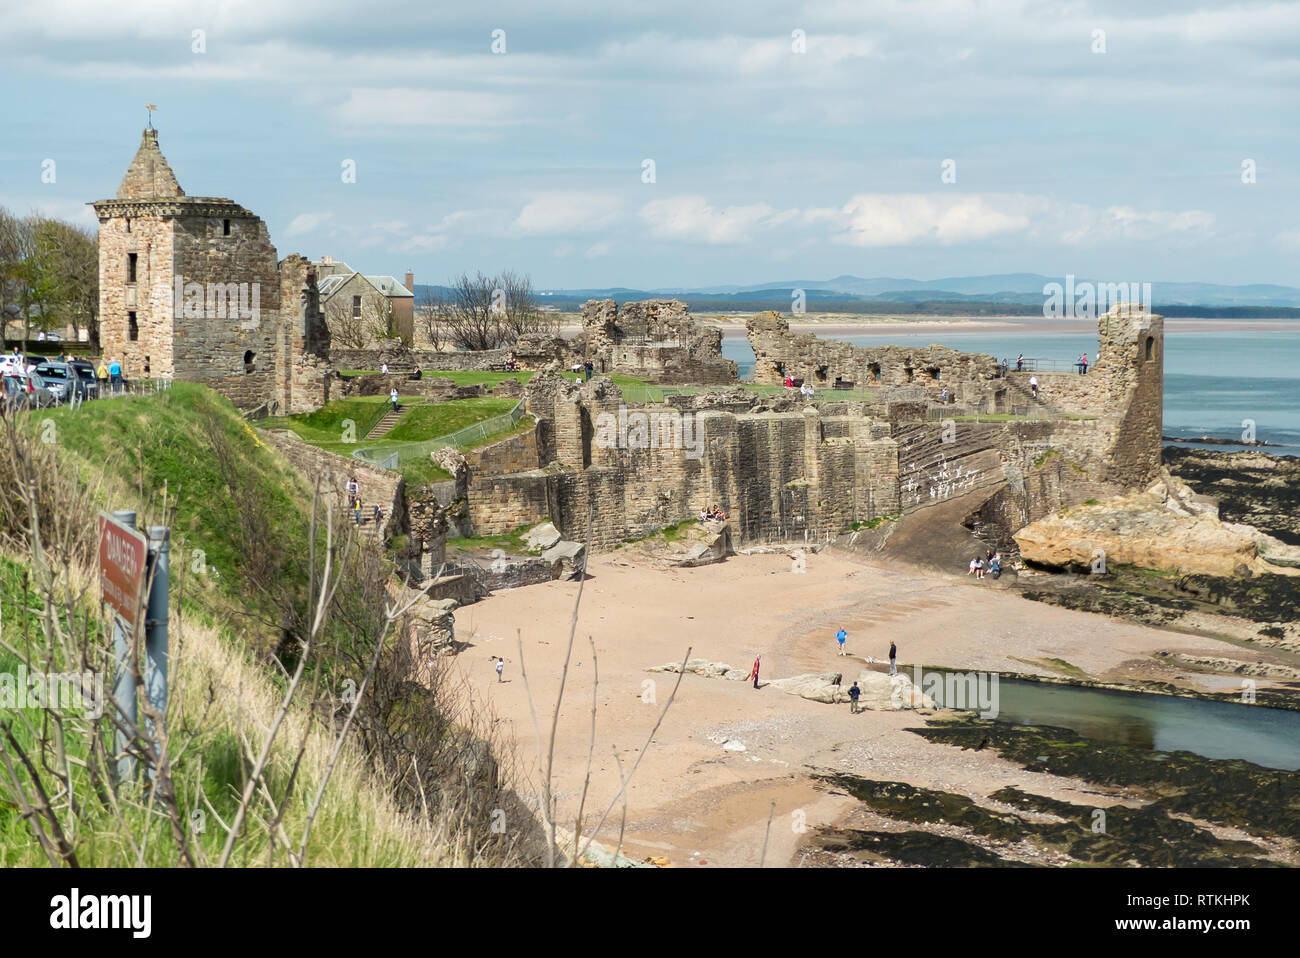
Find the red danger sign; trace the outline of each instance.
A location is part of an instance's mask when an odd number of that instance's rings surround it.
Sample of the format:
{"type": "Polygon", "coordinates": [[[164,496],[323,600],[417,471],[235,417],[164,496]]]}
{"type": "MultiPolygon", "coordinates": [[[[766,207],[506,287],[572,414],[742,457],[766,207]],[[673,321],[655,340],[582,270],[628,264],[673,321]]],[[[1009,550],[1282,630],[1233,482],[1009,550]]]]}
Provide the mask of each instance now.
{"type": "Polygon", "coordinates": [[[119,523],[107,513],[101,512],[99,516],[99,561],[100,579],[103,601],[120,614],[130,628],[134,628],[140,615],[146,572],[147,542],[142,534],[119,523]]]}

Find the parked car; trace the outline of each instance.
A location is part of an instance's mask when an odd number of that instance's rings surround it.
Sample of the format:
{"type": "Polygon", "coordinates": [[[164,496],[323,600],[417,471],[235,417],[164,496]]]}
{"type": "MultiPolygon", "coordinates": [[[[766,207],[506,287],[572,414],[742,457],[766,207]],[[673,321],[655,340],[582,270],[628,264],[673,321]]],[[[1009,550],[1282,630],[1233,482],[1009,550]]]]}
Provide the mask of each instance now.
{"type": "Polygon", "coordinates": [[[0,401],[3,405],[3,411],[7,413],[16,409],[26,409],[31,403],[28,383],[23,376],[4,374],[2,383],[3,391],[0,401]]]}
{"type": "Polygon", "coordinates": [[[94,365],[86,360],[69,360],[68,364],[75,372],[80,385],[79,390],[83,398],[94,399],[99,397],[99,384],[94,365]]]}
{"type": "Polygon", "coordinates": [[[65,402],[72,398],[76,380],[75,372],[65,363],[51,362],[42,362],[35,368],[35,374],[41,378],[58,403],[65,402]]]}
{"type": "MultiPolygon", "coordinates": [[[[33,372],[20,374],[5,374],[4,378],[16,380],[25,394],[27,408],[44,408],[55,405],[57,401],[43,379],[39,374],[33,372]]],[[[6,383],[6,397],[11,387],[6,383]]]]}

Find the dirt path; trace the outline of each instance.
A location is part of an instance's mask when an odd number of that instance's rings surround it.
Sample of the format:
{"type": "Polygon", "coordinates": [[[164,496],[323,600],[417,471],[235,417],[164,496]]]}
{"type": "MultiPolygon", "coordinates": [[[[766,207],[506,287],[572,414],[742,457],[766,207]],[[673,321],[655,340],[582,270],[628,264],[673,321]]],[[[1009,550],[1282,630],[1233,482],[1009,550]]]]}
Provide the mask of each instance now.
{"type": "MultiPolygon", "coordinates": [[[[617,552],[591,560],[555,750],[555,789],[560,818],[572,828],[590,747],[593,675],[598,664],[597,734],[584,829],[589,829],[616,795],[619,769],[629,769],[670,694],[677,675],[644,670],[690,655],[746,669],[761,651],[764,680],[806,672],[841,671],[851,680],[868,659],[886,657],[891,638],[898,644],[900,666],[925,665],[1059,675],[1046,659],[1060,659],[1096,677],[1121,675],[1162,648],[1198,653],[1223,651],[1225,643],[1045,605],[957,578],[875,566],[850,556],[809,555],[806,574],[793,574],[790,559],[780,555],[737,556],[712,567],[665,571],[634,564],[617,552]],[[833,634],[841,625],[849,631],[849,657],[837,656],[833,634]],[[597,644],[594,663],[588,634],[597,644]]],[[[847,706],[819,704],[745,682],[688,675],[629,787],[624,852],[634,857],[663,856],[674,865],[757,866],[767,837],[767,865],[788,865],[804,831],[843,816],[856,803],[816,788],[806,775],[812,769],[837,770],[965,793],[978,799],[1007,784],[1080,803],[1081,782],[1027,772],[993,755],[931,744],[906,731],[924,719],[908,711],[849,713],[847,706]]],[[[555,582],[500,593],[457,612],[457,637],[472,644],[455,659],[472,691],[488,700],[519,746],[519,758],[539,783],[536,739],[519,665],[518,628],[543,740],[553,713],[577,582],[555,582]],[[506,655],[506,682],[498,684],[489,656],[506,655]]],[[[598,838],[611,846],[617,841],[621,804],[615,804],[598,838]]],[[[1099,795],[1088,800],[1103,805],[1113,800],[1099,795]]]]}

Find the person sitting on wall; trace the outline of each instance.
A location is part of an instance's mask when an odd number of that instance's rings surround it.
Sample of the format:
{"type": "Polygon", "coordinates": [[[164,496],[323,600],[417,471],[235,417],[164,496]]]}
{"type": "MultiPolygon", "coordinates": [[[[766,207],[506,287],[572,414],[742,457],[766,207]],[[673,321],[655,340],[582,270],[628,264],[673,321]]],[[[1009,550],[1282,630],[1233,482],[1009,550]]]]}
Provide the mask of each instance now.
{"type": "Polygon", "coordinates": [[[793,377],[788,374],[785,377],[783,384],[786,388],[793,388],[793,377]]]}
{"type": "Polygon", "coordinates": [[[422,371],[417,364],[414,369],[410,378],[417,381],[422,378],[422,371]]]}

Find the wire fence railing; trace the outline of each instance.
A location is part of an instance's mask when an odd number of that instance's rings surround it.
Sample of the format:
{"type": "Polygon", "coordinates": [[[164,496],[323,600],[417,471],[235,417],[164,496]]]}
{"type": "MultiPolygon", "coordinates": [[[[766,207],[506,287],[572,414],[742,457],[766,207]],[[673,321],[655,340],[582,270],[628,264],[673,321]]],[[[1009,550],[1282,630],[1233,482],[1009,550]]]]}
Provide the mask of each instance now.
{"type": "Polygon", "coordinates": [[[475,444],[493,435],[513,429],[525,415],[525,402],[521,399],[509,412],[482,420],[460,430],[427,440],[403,443],[378,443],[356,449],[352,453],[352,458],[386,469],[398,469],[403,463],[426,458],[433,452],[443,447],[461,447],[475,444]]]}
{"type": "Polygon", "coordinates": [[[88,397],[82,389],[74,389],[71,396],[56,401],[52,406],[43,408],[58,408],[78,411],[87,404],[112,399],[158,395],[171,389],[172,379],[159,379],[139,379],[117,383],[105,382],[99,383],[94,397],[88,397]]]}

